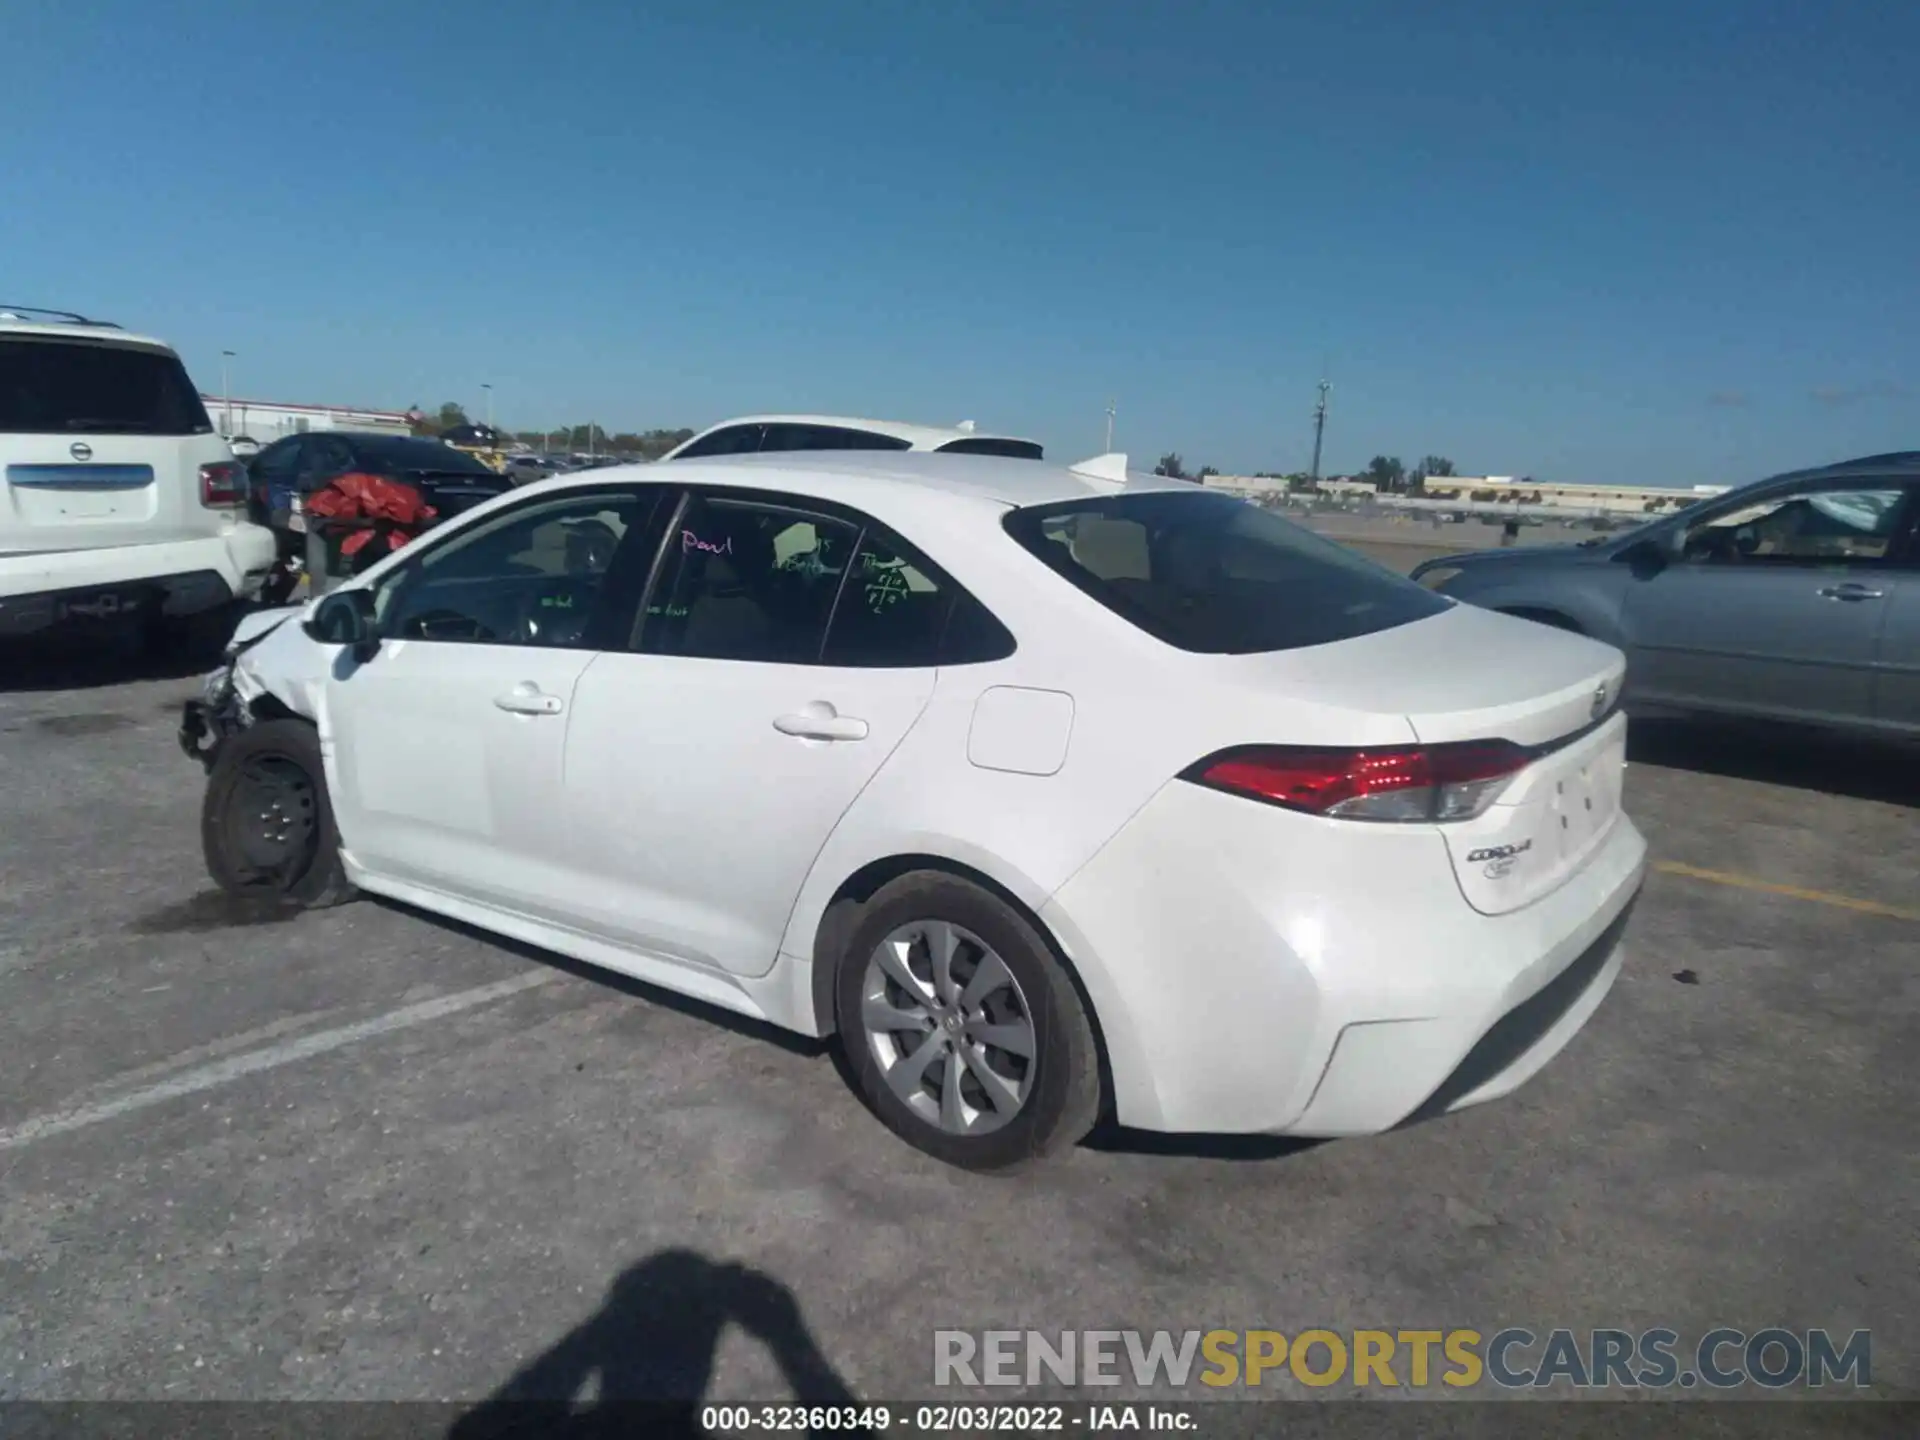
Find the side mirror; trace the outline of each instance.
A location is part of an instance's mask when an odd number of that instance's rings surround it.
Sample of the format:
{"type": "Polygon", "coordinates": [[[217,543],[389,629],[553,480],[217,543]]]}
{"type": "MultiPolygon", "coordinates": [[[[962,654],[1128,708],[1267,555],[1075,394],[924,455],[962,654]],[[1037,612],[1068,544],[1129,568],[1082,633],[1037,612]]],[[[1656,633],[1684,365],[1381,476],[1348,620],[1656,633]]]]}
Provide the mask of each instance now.
{"type": "Polygon", "coordinates": [[[380,642],[373,598],[366,589],[355,588],[333,592],[320,601],[303,625],[304,632],[318,643],[347,645],[357,661],[366,662],[377,652],[380,642]]]}
{"type": "Polygon", "coordinates": [[[1679,527],[1667,527],[1638,539],[1617,552],[1615,558],[1628,564],[1639,574],[1657,573],[1679,558],[1684,544],[1685,531],[1679,527]]]}

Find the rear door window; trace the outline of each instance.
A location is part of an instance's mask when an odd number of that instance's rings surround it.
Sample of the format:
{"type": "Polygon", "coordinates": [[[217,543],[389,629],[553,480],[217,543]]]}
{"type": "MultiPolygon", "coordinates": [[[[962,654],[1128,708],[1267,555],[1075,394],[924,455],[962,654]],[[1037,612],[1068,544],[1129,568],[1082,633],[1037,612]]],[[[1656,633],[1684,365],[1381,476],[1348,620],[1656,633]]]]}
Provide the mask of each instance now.
{"type": "Polygon", "coordinates": [[[1229,496],[1199,492],[1151,493],[1016,509],[1002,522],[1013,539],[1041,562],[1112,611],[1170,645],[1192,652],[1238,654],[1277,651],[1330,643],[1396,627],[1443,612],[1451,602],[1265,510],[1229,496]]]}
{"type": "Polygon", "coordinates": [[[187,436],[212,433],[213,425],[179,358],[169,353],[121,345],[0,335],[0,433],[187,436]]]}
{"type": "Polygon", "coordinates": [[[982,437],[952,441],[939,447],[939,453],[958,453],[1035,460],[1044,460],[1044,448],[1033,442],[982,437]]]}
{"type": "Polygon", "coordinates": [[[897,451],[911,449],[911,442],[897,437],[852,428],[812,424],[777,423],[767,425],[760,447],[762,451],[846,451],[850,450],[897,451]]]}
{"type": "Polygon", "coordinates": [[[724,427],[692,443],[675,458],[686,459],[753,453],[760,448],[762,426],[754,423],[724,427]]]}
{"type": "Polygon", "coordinates": [[[692,494],[666,537],[663,567],[652,586],[639,636],[639,649],[657,654],[782,664],[817,664],[831,614],[859,534],[858,526],[797,507],[692,494]]]}

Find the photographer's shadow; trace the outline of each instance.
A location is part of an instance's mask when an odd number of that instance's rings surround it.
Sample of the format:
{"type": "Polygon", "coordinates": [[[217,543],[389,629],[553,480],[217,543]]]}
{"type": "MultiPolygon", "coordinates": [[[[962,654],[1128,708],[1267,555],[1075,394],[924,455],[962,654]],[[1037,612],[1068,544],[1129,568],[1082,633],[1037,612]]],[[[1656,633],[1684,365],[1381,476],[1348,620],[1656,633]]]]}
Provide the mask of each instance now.
{"type": "Polygon", "coordinates": [[[567,1440],[616,1435],[705,1436],[699,1413],[723,1329],[734,1322],[768,1347],[783,1373],[793,1405],[853,1405],[856,1400],[812,1339],[791,1289],[768,1275],[739,1264],[716,1263],[689,1249],[661,1251],[629,1267],[614,1281],[600,1310],[518,1371],[497,1392],[455,1421],[448,1440],[489,1440],[509,1436],[555,1436],[567,1440]],[[593,1402],[576,1401],[591,1385],[598,1394],[593,1402]]]}

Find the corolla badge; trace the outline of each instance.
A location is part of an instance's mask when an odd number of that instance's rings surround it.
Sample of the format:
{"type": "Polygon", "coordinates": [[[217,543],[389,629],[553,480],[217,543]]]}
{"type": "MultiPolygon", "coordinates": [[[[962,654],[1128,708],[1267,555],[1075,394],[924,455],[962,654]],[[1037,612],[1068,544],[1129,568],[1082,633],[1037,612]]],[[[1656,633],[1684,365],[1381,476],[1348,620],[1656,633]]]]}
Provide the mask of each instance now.
{"type": "Polygon", "coordinates": [[[1531,838],[1516,843],[1477,848],[1469,852],[1466,858],[1468,864],[1484,864],[1483,874],[1486,878],[1496,880],[1501,879],[1511,872],[1517,863],[1518,857],[1531,849],[1531,838]]]}
{"type": "Polygon", "coordinates": [[[93,457],[93,449],[84,442],[74,442],[69,449],[69,453],[72,459],[78,462],[87,462],[93,457]]]}

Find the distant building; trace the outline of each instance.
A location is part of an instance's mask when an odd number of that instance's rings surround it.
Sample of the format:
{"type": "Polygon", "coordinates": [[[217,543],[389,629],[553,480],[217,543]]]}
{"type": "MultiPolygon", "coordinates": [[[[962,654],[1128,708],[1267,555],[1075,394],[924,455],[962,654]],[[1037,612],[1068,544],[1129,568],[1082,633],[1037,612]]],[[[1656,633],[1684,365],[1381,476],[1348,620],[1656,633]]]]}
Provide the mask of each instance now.
{"type": "MultiPolygon", "coordinates": [[[[1374,481],[1343,476],[1322,479],[1317,486],[1320,495],[1345,499],[1376,497],[1383,503],[1400,507],[1439,508],[1439,502],[1551,509],[1583,513],[1640,514],[1670,512],[1726,491],[1727,486],[1703,485],[1681,488],[1542,482],[1515,476],[1467,476],[1427,477],[1423,490],[1382,495],[1374,481]]],[[[1244,496],[1287,490],[1287,481],[1281,478],[1214,475],[1203,481],[1208,486],[1244,496]]]]}
{"type": "Polygon", "coordinates": [[[415,417],[409,413],[351,407],[270,402],[204,395],[200,397],[217,431],[229,439],[245,435],[264,445],[290,434],[329,430],[395,434],[409,434],[415,417]]]}
{"type": "Polygon", "coordinates": [[[1427,478],[1422,493],[1428,499],[1474,501],[1528,505],[1536,504],[1580,511],[1645,512],[1678,509],[1728,489],[1724,486],[1658,487],[1550,482],[1507,476],[1452,476],[1427,478]]]}

